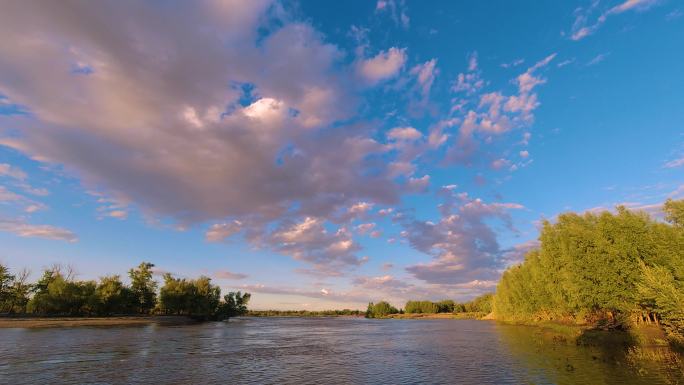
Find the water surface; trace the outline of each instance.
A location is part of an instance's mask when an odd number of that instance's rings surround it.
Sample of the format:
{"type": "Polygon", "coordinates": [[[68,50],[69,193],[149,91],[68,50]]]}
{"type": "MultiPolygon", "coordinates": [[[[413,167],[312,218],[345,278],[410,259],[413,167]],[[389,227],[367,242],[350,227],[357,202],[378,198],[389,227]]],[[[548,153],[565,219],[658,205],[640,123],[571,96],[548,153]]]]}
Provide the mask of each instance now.
{"type": "Polygon", "coordinates": [[[370,320],[354,318],[243,318],[224,323],[210,323],[184,326],[88,327],[49,329],[0,329],[0,384],[127,384],[150,383],[195,384],[395,384],[404,383],[429,384],[682,384],[682,367],[648,361],[642,362],[629,355],[626,348],[605,348],[581,346],[561,340],[544,338],[537,328],[506,325],[488,321],[462,320],[370,320]]]}

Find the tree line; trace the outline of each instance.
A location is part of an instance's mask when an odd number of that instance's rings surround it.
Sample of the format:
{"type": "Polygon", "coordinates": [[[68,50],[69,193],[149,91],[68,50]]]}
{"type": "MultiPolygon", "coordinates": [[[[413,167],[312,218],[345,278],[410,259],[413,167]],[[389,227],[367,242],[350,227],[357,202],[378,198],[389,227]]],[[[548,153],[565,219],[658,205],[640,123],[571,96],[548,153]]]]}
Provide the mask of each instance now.
{"type": "Polygon", "coordinates": [[[383,318],[395,314],[425,314],[448,313],[456,314],[463,313],[478,313],[487,314],[492,311],[492,307],[493,293],[488,293],[477,297],[470,301],[466,302],[456,302],[452,300],[444,300],[436,302],[421,300],[423,301],[413,300],[407,301],[403,309],[396,308],[386,301],[382,301],[375,303],[369,303],[366,313],[366,318],[383,318]]]}
{"type": "Polygon", "coordinates": [[[576,214],[568,213],[560,215],[555,223],[544,222],[540,234],[540,247],[526,254],[524,262],[507,270],[498,284],[493,304],[495,317],[502,320],[531,321],[549,320],[591,323],[606,327],[626,327],[641,323],[654,323],[662,325],[675,338],[681,339],[684,329],[684,200],[664,202],[665,222],[654,219],[644,212],[634,212],[619,206],[616,213],[609,212],[576,214]]]}
{"type": "Polygon", "coordinates": [[[318,311],[300,310],[252,310],[248,311],[247,315],[257,317],[323,317],[346,316],[362,316],[366,313],[360,310],[343,309],[341,310],[322,310],[318,311]]]}
{"type": "Polygon", "coordinates": [[[135,268],[129,270],[130,285],[123,284],[119,275],[104,276],[97,281],[92,280],[82,281],[76,280],[72,269],[56,265],[45,270],[39,280],[33,284],[28,282],[29,273],[26,269],[15,275],[11,274],[8,268],[0,264],[0,313],[11,314],[30,314],[40,316],[101,316],[124,315],[183,315],[202,320],[219,320],[247,313],[247,304],[250,298],[250,293],[230,292],[221,299],[221,289],[211,283],[211,279],[203,276],[196,279],[185,279],[177,278],[165,273],[163,285],[158,290],[158,284],[153,278],[153,264],[144,262],[135,268]]]}

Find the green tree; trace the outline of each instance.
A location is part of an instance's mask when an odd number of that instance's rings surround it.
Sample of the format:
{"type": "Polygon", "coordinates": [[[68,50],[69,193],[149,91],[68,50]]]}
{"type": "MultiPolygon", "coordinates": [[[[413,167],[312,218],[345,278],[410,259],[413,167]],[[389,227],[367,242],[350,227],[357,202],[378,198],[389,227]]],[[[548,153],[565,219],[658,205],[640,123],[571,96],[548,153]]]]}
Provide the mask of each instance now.
{"type": "Polygon", "coordinates": [[[10,312],[11,310],[10,305],[13,293],[12,292],[12,286],[14,285],[14,281],[15,277],[11,275],[9,270],[5,265],[0,264],[0,313],[5,312],[10,312]]]}
{"type": "Polygon", "coordinates": [[[96,309],[96,313],[100,315],[129,314],[136,312],[136,299],[131,289],[125,286],[121,281],[119,275],[101,277],[96,289],[97,304],[96,309]]]}
{"type": "Polygon", "coordinates": [[[43,278],[49,278],[44,281],[49,281],[45,287],[35,294],[28,304],[29,311],[35,313],[45,315],[68,315],[73,316],[94,314],[97,308],[96,283],[93,281],[75,281],[64,276],[58,271],[51,270],[45,272],[43,278]]]}
{"type": "MultiPolygon", "coordinates": [[[[175,278],[170,274],[164,274],[164,284],[160,290],[160,298],[159,302],[160,310],[166,314],[182,314],[191,316],[200,319],[205,319],[216,318],[221,309],[219,309],[220,299],[220,287],[211,284],[211,279],[203,276],[195,280],[190,280],[175,278]]],[[[234,301],[235,293],[231,293],[234,301]]],[[[245,306],[248,296],[244,301],[245,306]]],[[[242,300],[242,294],[239,299],[242,300]]]]}
{"type": "Polygon", "coordinates": [[[368,318],[380,318],[385,317],[391,314],[396,314],[400,311],[385,301],[381,301],[377,303],[369,303],[369,306],[365,316],[368,318]]]}
{"type": "Polygon", "coordinates": [[[251,297],[251,293],[242,293],[239,291],[237,292],[230,292],[224,296],[224,301],[219,305],[219,309],[217,313],[217,318],[222,319],[226,319],[232,317],[239,316],[247,314],[247,305],[251,297]]]}
{"type": "Polygon", "coordinates": [[[157,283],[152,279],[153,273],[152,269],[154,264],[147,262],[142,262],[137,268],[129,270],[129,276],[131,280],[131,289],[138,313],[143,314],[149,314],[156,305],[156,295],[157,283]]]}
{"type": "Polygon", "coordinates": [[[665,219],[669,222],[677,226],[684,226],[684,200],[680,200],[676,201],[671,199],[669,199],[664,203],[663,210],[665,213],[665,219]]]}
{"type": "Polygon", "coordinates": [[[684,202],[668,200],[664,205],[666,217],[670,224],[655,220],[642,212],[633,212],[619,206],[614,214],[609,212],[580,214],[568,213],[559,215],[555,223],[545,222],[540,233],[540,249],[529,252],[522,264],[509,268],[502,276],[493,299],[493,309],[497,318],[519,320],[572,320],[614,326],[625,326],[631,320],[661,320],[671,333],[681,332],[684,327],[682,316],[684,288],[684,202]]]}

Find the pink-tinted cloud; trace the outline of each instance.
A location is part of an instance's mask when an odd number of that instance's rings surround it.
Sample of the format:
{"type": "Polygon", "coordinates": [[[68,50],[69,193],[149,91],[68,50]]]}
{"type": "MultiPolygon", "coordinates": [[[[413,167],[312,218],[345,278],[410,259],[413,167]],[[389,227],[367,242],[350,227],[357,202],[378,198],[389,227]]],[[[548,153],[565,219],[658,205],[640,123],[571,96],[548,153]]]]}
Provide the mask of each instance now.
{"type": "Polygon", "coordinates": [[[574,12],[575,20],[571,28],[570,38],[575,41],[581,40],[594,33],[603,25],[610,16],[620,14],[629,11],[635,11],[639,12],[647,10],[661,2],[661,0],[627,0],[610,8],[599,15],[593,23],[589,21],[591,17],[596,11],[600,3],[596,0],[587,8],[577,8],[574,12]]]}
{"type": "Polygon", "coordinates": [[[221,270],[223,271],[218,271],[213,274],[213,276],[217,279],[236,280],[240,280],[244,279],[248,277],[248,275],[241,273],[237,273],[225,270],[221,270]]]}
{"type": "Polygon", "coordinates": [[[458,194],[450,190],[443,189],[442,194],[446,201],[440,206],[441,218],[438,223],[413,219],[403,223],[406,232],[404,234],[410,245],[417,250],[433,256],[432,261],[407,267],[406,271],[415,277],[428,283],[439,284],[460,284],[476,280],[487,281],[496,279],[502,266],[501,253],[496,233],[489,224],[490,219],[498,219],[513,232],[512,221],[508,211],[522,208],[520,204],[508,203],[486,203],[478,199],[472,199],[465,193],[458,194]]]}
{"type": "Polygon", "coordinates": [[[45,239],[66,241],[71,243],[78,242],[78,236],[69,230],[49,225],[36,225],[27,223],[20,220],[4,219],[0,218],[0,231],[9,232],[21,237],[34,238],[41,238],[45,239]]]}
{"type": "Polygon", "coordinates": [[[375,56],[369,59],[361,60],[358,64],[358,69],[359,73],[365,80],[371,84],[375,84],[381,81],[389,79],[396,76],[403,67],[407,59],[405,49],[393,47],[388,50],[380,52],[375,56]]]}

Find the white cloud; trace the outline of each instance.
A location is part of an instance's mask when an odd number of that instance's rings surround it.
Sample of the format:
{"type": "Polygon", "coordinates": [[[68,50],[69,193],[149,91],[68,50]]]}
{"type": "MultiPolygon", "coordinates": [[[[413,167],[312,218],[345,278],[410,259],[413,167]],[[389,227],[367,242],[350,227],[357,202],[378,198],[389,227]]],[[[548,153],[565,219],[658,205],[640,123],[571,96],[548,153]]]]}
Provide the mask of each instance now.
{"type": "Polygon", "coordinates": [[[61,228],[49,225],[37,225],[29,224],[19,220],[4,219],[0,219],[0,231],[9,232],[21,237],[40,238],[65,241],[73,243],[78,241],[78,237],[72,232],[66,229],[61,228]]]}
{"type": "Polygon", "coordinates": [[[242,222],[236,220],[231,221],[233,222],[213,224],[205,234],[205,239],[210,242],[219,242],[224,240],[237,233],[242,230],[242,222]]]}
{"type": "Polygon", "coordinates": [[[422,133],[414,128],[412,127],[397,127],[390,130],[387,135],[388,139],[399,140],[417,140],[422,138],[422,133]]]}
{"type": "Polygon", "coordinates": [[[27,174],[22,170],[18,168],[5,163],[0,163],[0,176],[4,176],[19,180],[23,180],[27,178],[27,174]]]}
{"type": "Polygon", "coordinates": [[[381,81],[389,79],[396,76],[405,64],[407,57],[404,49],[393,47],[387,51],[383,51],[379,53],[373,58],[362,60],[358,63],[358,71],[363,78],[371,84],[375,84],[381,81]]]}

